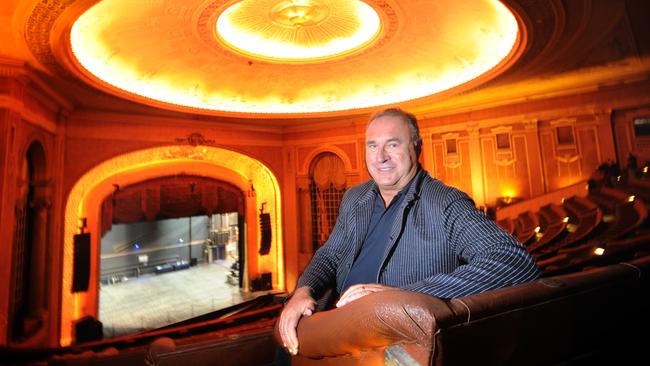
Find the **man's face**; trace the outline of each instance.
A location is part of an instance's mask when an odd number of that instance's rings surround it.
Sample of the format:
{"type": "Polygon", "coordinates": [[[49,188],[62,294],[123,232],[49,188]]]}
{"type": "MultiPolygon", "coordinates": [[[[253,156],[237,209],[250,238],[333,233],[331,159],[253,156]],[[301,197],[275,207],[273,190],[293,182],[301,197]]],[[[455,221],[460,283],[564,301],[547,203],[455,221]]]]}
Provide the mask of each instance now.
{"type": "Polygon", "coordinates": [[[365,157],[368,170],[382,193],[389,192],[397,193],[412,179],[417,170],[417,161],[415,149],[408,124],[399,117],[386,116],[373,120],[366,129],[366,146],[365,157]]]}

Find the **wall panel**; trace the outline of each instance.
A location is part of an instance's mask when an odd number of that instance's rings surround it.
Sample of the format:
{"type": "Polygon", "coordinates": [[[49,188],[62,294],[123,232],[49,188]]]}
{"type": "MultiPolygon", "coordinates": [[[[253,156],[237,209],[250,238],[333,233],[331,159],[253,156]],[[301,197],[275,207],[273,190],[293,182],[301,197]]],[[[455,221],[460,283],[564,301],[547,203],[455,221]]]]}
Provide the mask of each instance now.
{"type": "Polygon", "coordinates": [[[513,135],[512,139],[514,159],[513,167],[515,175],[509,183],[513,185],[518,197],[525,198],[530,198],[532,195],[532,190],[530,178],[531,174],[529,163],[529,159],[526,139],[524,135],[513,135]]]}

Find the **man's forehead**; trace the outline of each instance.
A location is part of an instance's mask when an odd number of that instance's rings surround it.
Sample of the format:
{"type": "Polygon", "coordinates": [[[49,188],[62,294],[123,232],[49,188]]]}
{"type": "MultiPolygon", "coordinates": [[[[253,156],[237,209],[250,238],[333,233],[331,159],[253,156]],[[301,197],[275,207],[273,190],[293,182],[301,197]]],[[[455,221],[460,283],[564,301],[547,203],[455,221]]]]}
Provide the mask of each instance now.
{"type": "Polygon", "coordinates": [[[401,119],[394,117],[382,117],[372,121],[368,126],[365,134],[367,139],[376,137],[391,138],[398,138],[404,135],[409,135],[409,130],[408,125],[401,119]]]}

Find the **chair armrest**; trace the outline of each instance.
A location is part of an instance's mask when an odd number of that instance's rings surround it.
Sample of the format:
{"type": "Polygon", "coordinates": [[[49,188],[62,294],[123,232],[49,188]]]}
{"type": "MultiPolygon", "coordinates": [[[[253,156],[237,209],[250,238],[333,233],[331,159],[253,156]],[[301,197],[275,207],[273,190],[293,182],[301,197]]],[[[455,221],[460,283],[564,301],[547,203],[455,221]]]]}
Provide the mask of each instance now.
{"type": "MultiPolygon", "coordinates": [[[[446,301],[424,294],[396,289],[374,293],[352,302],[340,308],[316,313],[311,316],[302,318],[298,326],[299,354],[311,358],[333,357],[345,355],[356,355],[365,350],[383,348],[395,344],[414,344],[430,357],[435,333],[437,329],[436,318],[454,316],[446,301]]],[[[279,341],[279,336],[276,323],[275,337],[279,341]]]]}

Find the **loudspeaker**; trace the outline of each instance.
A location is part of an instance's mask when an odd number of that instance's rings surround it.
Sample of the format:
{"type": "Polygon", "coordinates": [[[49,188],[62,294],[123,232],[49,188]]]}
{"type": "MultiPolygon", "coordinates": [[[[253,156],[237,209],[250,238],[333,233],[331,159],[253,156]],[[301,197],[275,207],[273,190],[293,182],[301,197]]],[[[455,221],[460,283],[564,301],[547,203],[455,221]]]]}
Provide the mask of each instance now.
{"type": "Polygon", "coordinates": [[[259,252],[260,255],[265,255],[269,254],[271,245],[272,237],[271,223],[270,214],[266,213],[262,213],[260,216],[261,240],[259,252]]]}
{"type": "Polygon", "coordinates": [[[90,233],[83,233],[81,234],[74,235],[73,256],[73,269],[72,292],[88,291],[90,271],[90,233]]]}

